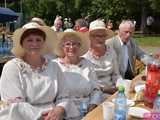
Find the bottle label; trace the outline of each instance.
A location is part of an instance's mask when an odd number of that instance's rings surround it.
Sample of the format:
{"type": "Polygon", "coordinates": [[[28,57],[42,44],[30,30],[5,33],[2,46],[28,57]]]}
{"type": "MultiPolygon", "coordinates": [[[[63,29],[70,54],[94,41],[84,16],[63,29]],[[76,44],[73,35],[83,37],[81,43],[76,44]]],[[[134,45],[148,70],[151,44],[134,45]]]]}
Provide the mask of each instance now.
{"type": "Polygon", "coordinates": [[[126,117],[126,111],[122,110],[117,110],[115,114],[115,120],[127,120],[126,117]]]}
{"type": "Polygon", "coordinates": [[[81,102],[80,107],[80,116],[82,117],[86,115],[88,111],[88,106],[86,102],[81,102]]]}

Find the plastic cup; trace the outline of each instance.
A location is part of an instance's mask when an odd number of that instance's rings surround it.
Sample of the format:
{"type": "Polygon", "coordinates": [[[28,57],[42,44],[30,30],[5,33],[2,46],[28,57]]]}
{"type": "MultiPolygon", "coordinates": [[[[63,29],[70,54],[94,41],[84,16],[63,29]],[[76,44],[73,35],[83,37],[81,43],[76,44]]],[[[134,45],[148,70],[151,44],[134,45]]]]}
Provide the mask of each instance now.
{"type": "Polygon", "coordinates": [[[119,85],[123,85],[125,88],[125,94],[128,98],[130,90],[131,86],[131,82],[133,82],[131,80],[123,79],[118,79],[116,84],[117,88],[119,85]]]}
{"type": "Polygon", "coordinates": [[[103,120],[112,120],[113,118],[114,108],[114,104],[112,102],[106,101],[102,104],[103,108],[103,120]]]}

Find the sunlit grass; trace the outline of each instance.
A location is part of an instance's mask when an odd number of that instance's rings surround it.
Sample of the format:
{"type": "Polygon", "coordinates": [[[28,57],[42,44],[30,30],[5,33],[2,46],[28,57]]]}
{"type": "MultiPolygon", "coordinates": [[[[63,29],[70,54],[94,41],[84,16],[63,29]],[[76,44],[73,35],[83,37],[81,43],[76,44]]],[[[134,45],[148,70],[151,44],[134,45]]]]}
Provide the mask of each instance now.
{"type": "Polygon", "coordinates": [[[137,43],[141,46],[147,46],[156,47],[160,47],[160,37],[152,36],[154,37],[148,36],[143,37],[145,36],[136,36],[133,38],[135,38],[137,43]]]}

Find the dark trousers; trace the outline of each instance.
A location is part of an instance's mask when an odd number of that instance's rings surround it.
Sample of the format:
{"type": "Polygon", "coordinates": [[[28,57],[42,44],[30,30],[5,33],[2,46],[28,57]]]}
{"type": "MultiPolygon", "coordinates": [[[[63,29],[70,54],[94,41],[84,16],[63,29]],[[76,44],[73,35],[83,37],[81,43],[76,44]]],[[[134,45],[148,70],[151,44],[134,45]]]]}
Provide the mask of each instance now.
{"type": "Polygon", "coordinates": [[[128,62],[127,69],[125,73],[125,79],[127,79],[132,80],[134,77],[134,75],[131,69],[131,67],[129,63],[129,60],[128,62]]]}

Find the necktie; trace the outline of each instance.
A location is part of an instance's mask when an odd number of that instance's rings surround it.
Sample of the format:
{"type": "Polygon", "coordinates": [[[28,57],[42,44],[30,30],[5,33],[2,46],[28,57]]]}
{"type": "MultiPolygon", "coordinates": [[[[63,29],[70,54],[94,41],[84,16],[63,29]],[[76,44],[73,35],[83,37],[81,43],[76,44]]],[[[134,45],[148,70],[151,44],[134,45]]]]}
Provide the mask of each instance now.
{"type": "Polygon", "coordinates": [[[124,70],[123,68],[124,72],[126,72],[128,64],[128,58],[129,60],[128,53],[128,48],[126,44],[124,43],[122,46],[123,57],[122,55],[123,59],[123,64],[124,70]]]}

